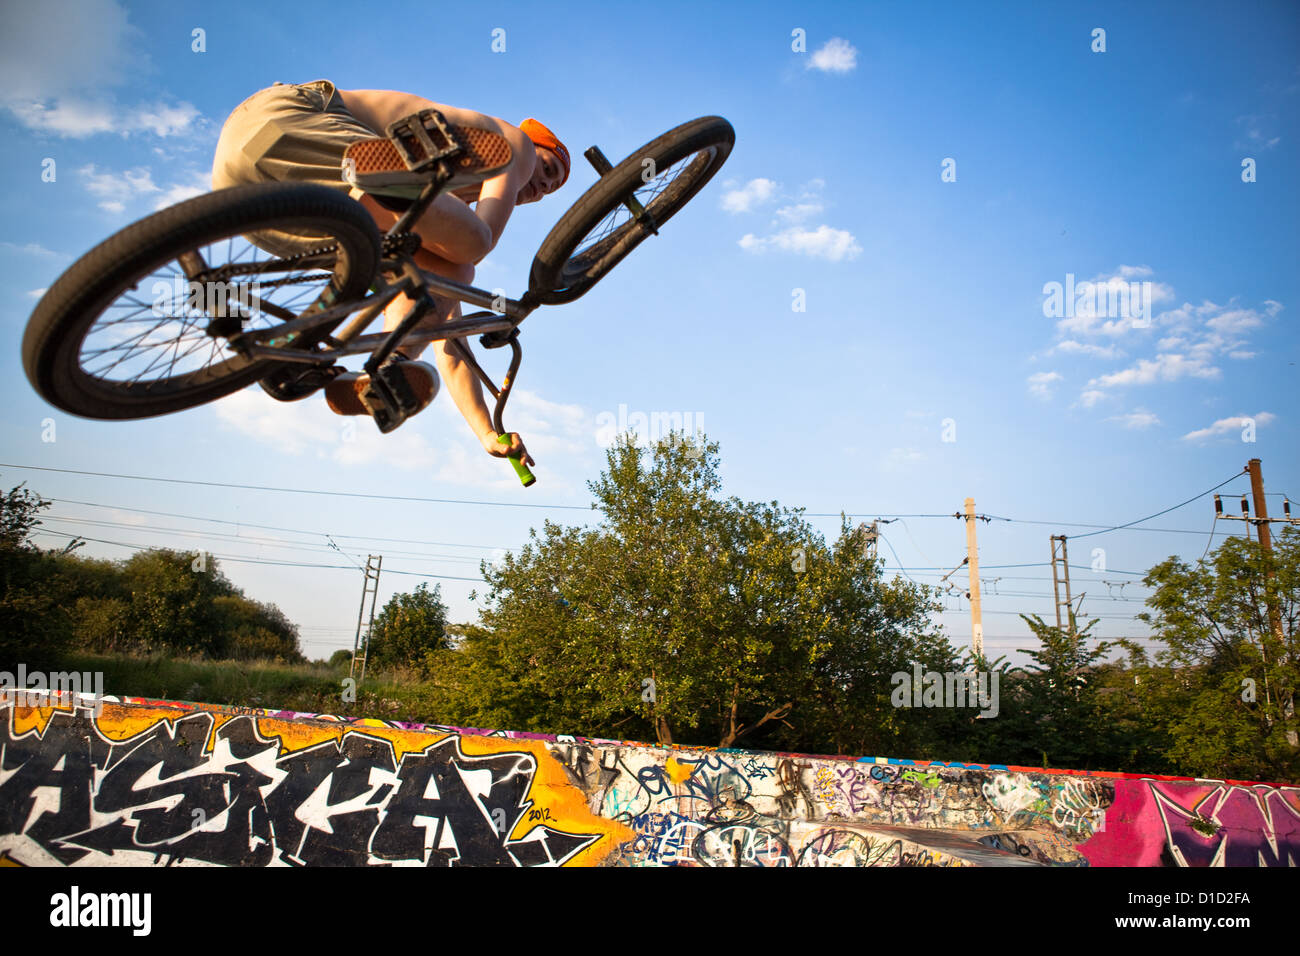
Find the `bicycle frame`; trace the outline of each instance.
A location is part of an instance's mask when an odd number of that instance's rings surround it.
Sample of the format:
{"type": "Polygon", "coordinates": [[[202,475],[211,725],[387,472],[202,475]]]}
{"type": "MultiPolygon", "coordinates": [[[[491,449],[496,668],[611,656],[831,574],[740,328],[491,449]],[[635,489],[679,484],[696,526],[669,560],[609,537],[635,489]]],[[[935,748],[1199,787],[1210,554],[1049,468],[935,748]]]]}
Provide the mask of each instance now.
{"type": "MultiPolygon", "coordinates": [[[[401,251],[395,258],[382,259],[377,270],[378,280],[371,294],[357,301],[340,303],[302,316],[267,330],[250,330],[240,336],[240,348],[248,356],[325,366],[341,356],[370,353],[364,367],[372,382],[366,394],[373,402],[372,414],[383,433],[396,429],[413,411],[416,405],[401,376],[387,374],[384,362],[401,343],[421,344],[447,340],[494,397],[493,426],[504,445],[510,441],[501,418],[523,356],[515,329],[538,305],[527,293],[518,301],[420,270],[411,255],[401,251]],[[480,344],[489,349],[509,345],[512,351],[509,369],[499,388],[477,362],[466,338],[480,334],[480,344]],[[272,344],[278,341],[290,342],[310,330],[334,324],[359,311],[359,315],[338,332],[323,339],[326,351],[305,351],[272,344]],[[486,309],[430,327],[416,328],[436,307],[433,294],[486,309]],[[417,300],[396,327],[386,332],[362,334],[393,300],[406,293],[417,300]],[[382,277],[395,273],[399,277],[390,283],[382,277]]],[[[384,236],[387,241],[405,234],[443,190],[451,175],[444,162],[437,165],[432,180],[384,236]]],[[[526,487],[534,482],[533,476],[518,458],[509,458],[526,487]]],[[[311,259],[298,263],[310,267],[311,259]]]]}

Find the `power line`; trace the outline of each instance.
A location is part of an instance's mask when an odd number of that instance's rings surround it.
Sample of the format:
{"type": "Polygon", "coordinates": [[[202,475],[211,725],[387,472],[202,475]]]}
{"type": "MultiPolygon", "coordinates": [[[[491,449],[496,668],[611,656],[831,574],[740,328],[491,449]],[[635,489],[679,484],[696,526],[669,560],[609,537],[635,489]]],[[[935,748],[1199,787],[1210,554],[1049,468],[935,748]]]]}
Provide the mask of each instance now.
{"type": "MultiPolygon", "coordinates": [[[[50,521],[95,527],[104,527],[128,529],[154,534],[162,534],[180,537],[216,540],[226,543],[242,543],[291,551],[320,552],[333,550],[348,557],[352,555],[328,544],[319,544],[281,539],[223,533],[219,532],[136,524],[129,522],[118,522],[76,517],[67,517],[56,515],[42,515],[41,522],[50,521]]],[[[391,551],[387,553],[406,556],[424,557],[453,562],[478,563],[482,558],[453,555],[443,555],[413,551],[391,551]]],[[[327,534],[321,533],[321,537],[330,538],[327,534]]]]}
{"type": "Polygon", "coordinates": [[[546,509],[551,510],[593,510],[594,504],[587,506],[548,504],[529,502],[506,502],[389,495],[256,485],[109,473],[101,473],[86,471],[4,463],[0,463],[0,468],[15,468],[95,477],[157,482],[163,483],[315,495],[407,502],[546,509]]]}
{"type": "MultiPolygon", "coordinates": [[[[0,463],[0,468],[11,468],[98,477],[227,488],[405,502],[590,511],[596,507],[594,503],[585,506],[520,502],[510,502],[390,495],[270,486],[97,472],[7,463],[0,463]]],[[[1188,529],[1152,528],[1137,528],[1133,526],[1178,509],[1216,490],[1240,475],[1235,475],[1197,496],[1151,515],[1125,524],[1110,526],[1087,523],[1025,519],[993,515],[981,516],[988,520],[997,520],[1011,523],[1092,528],[1100,530],[1075,536],[1080,538],[1122,529],[1167,533],[1200,534],[1205,532],[1188,529]]],[[[956,513],[915,513],[881,514],[865,511],[822,513],[805,512],[804,517],[817,518],[856,517],[873,516],[890,520],[904,518],[929,519],[963,517],[956,513]]],[[[480,547],[480,546],[420,541],[444,546],[480,547]]],[[[179,517],[196,517],[158,512],[144,512],[179,517]]],[[[398,539],[368,538],[365,540],[402,540],[398,539]]],[[[270,530],[294,530],[263,526],[270,530]]],[[[217,521],[222,519],[195,518],[199,520],[217,521]]],[[[365,537],[359,536],[336,535],[336,537],[365,537]]]]}
{"type": "MultiPolygon", "coordinates": [[[[347,565],[331,565],[315,563],[282,561],[271,559],[259,559],[210,553],[214,557],[228,562],[274,566],[320,569],[335,569],[353,571],[357,570],[347,565]]],[[[146,546],[94,538],[54,531],[41,531],[34,534],[55,535],[61,537],[122,547],[135,551],[155,550],[146,546]]],[[[390,570],[386,569],[384,573],[389,573],[426,578],[465,581],[483,583],[485,579],[481,577],[468,577],[411,571],[390,570]]]]}
{"type": "Polygon", "coordinates": [[[908,580],[915,585],[919,585],[919,583],[912,579],[905,568],[902,567],[902,563],[892,545],[882,531],[878,531],[878,535],[886,543],[903,573],[908,580]]]}
{"type": "MultiPolygon", "coordinates": [[[[216,523],[259,529],[318,536],[326,535],[326,532],[313,531],[252,523],[243,521],[160,511],[62,498],[48,498],[50,502],[78,505],[106,509],[216,523]]],[[[456,547],[492,550],[504,550],[498,546],[493,546],[435,541],[420,539],[390,538],[359,535],[350,535],[330,532],[334,538],[401,543],[421,544],[443,547],[456,547]]]]}
{"type": "Polygon", "coordinates": [[[1071,536],[1075,538],[1084,538],[1126,528],[1166,514],[1193,502],[1213,492],[1247,473],[1247,469],[1243,468],[1242,470],[1211,488],[1180,503],[1148,516],[1125,524],[1102,530],[1071,536]]]}

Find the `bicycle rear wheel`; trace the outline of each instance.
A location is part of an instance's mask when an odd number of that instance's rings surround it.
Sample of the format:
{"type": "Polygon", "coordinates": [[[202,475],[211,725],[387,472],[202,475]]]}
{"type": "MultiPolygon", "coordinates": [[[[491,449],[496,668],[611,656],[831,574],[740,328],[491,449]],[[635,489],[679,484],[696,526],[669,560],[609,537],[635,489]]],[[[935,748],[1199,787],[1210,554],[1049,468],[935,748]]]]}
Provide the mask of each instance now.
{"type": "Polygon", "coordinates": [[[530,294],[541,304],[557,304],[573,301],[583,295],[646,237],[676,214],[718,171],[734,146],[735,133],[728,120],[710,115],[686,123],[653,140],[621,162],[583,194],[553,228],[536,254],[530,275],[530,294]],[[624,200],[635,195],[653,223],[636,219],[624,200]]]}
{"type": "MultiPolygon", "coordinates": [[[[140,419],[177,411],[219,399],[259,379],[282,362],[247,357],[229,346],[228,337],[252,330],[273,329],[310,311],[362,297],[372,282],[380,257],[378,228],[362,206],[334,189],[311,184],[271,183],[222,189],[167,208],[118,232],[82,257],[50,287],[29,320],[22,346],[24,369],[33,387],[49,404],[75,415],[102,420],[140,419]]],[[[285,337],[300,348],[328,334],[327,327],[285,337]]]]}

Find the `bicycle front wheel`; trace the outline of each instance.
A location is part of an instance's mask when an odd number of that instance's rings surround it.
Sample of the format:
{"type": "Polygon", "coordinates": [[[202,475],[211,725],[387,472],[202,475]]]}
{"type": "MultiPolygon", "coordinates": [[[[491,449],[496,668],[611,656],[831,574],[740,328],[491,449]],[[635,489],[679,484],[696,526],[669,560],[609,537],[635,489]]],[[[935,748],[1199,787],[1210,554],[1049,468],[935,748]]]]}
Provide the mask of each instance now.
{"type": "Polygon", "coordinates": [[[708,116],[685,123],[650,142],[608,172],[580,197],[550,232],[534,259],[530,276],[530,292],[541,304],[560,304],[578,299],[649,235],[679,211],[711,179],[726,160],[734,144],[735,134],[730,122],[720,117],[708,116]],[[626,201],[632,195],[645,211],[645,217],[637,218],[626,201]]]}
{"type": "MultiPolygon", "coordinates": [[[[272,329],[309,312],[363,296],[378,269],[380,242],[377,227],[362,206],[334,189],[311,184],[274,183],[225,188],[169,207],[118,232],[82,257],[49,288],[29,320],[22,347],[25,372],[36,391],[51,405],[78,416],[106,420],[137,419],[170,413],[216,400],[258,380],[279,363],[249,358],[230,346],[229,338],[250,331],[272,329]]],[[[291,339],[294,346],[306,346],[326,335],[330,329],[313,329],[291,339]]]]}

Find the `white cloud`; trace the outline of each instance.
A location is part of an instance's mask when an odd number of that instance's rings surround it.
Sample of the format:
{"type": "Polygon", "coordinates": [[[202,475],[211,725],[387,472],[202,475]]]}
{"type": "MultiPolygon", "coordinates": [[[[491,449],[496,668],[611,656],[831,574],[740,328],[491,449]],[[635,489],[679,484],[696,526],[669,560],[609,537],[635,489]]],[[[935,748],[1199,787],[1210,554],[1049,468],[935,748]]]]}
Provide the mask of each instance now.
{"type": "Polygon", "coordinates": [[[100,172],[94,164],[90,164],[78,170],[87,191],[100,198],[100,207],[110,212],[118,213],[124,211],[126,202],[138,196],[161,191],[153,181],[151,171],[144,167],[138,167],[118,173],[108,171],[100,172]]]}
{"type": "Polygon", "coordinates": [[[1075,340],[1065,340],[1053,347],[1048,353],[1079,354],[1100,358],[1110,359],[1124,356],[1124,352],[1114,345],[1102,346],[1082,343],[1075,340]]]}
{"type": "Polygon", "coordinates": [[[1125,427],[1131,429],[1144,429],[1161,423],[1158,416],[1140,407],[1127,415],[1111,416],[1106,420],[1119,422],[1125,427]]]}
{"type": "Polygon", "coordinates": [[[1066,282],[1055,280],[1060,286],[1061,306],[1069,313],[1057,321],[1057,333],[1064,336],[1122,336],[1132,331],[1149,328],[1151,315],[1156,304],[1173,299],[1173,289],[1166,284],[1143,278],[1154,273],[1149,266],[1120,265],[1113,273],[1096,275],[1089,280],[1075,280],[1073,291],[1074,301],[1064,301],[1069,289],[1066,282]]]}
{"type": "Polygon", "coordinates": [[[208,172],[192,172],[180,181],[164,187],[154,182],[152,171],[146,167],[137,167],[119,172],[100,170],[92,163],[78,170],[87,190],[101,199],[99,206],[106,211],[117,213],[124,212],[128,204],[141,197],[149,196],[154,198],[153,207],[155,211],[174,205],[186,199],[209,192],[212,186],[208,172]]]}
{"type": "Polygon", "coordinates": [[[1280,143],[1280,137],[1272,134],[1272,130],[1276,125],[1276,117],[1268,115],[1247,114],[1236,118],[1236,122],[1242,129],[1244,139],[1240,139],[1235,143],[1235,148],[1269,149],[1280,143]]]}
{"type": "Polygon", "coordinates": [[[207,172],[197,172],[191,174],[188,180],[174,184],[162,191],[154,205],[155,211],[163,209],[188,199],[211,191],[211,175],[207,172]]]}
{"type": "Polygon", "coordinates": [[[142,33],[128,22],[127,9],[112,0],[44,0],[39,4],[5,4],[0,41],[0,96],[9,101],[42,100],[102,87],[120,85],[131,71],[147,66],[147,55],[142,51],[142,33]]]}
{"type": "Polygon", "coordinates": [[[1259,327],[1264,323],[1259,315],[1252,310],[1239,309],[1220,313],[1207,321],[1205,326],[1223,334],[1236,334],[1246,330],[1259,327]]]}
{"type": "Polygon", "coordinates": [[[45,0],[40,4],[6,4],[0,38],[0,106],[27,128],[56,137],[80,138],[107,133],[150,133],[163,138],[192,130],[199,119],[199,112],[190,102],[119,105],[111,91],[132,77],[149,73],[150,66],[141,31],[129,23],[128,10],[113,0],[45,0]]]}
{"type": "Polygon", "coordinates": [[[77,139],[104,133],[117,133],[123,135],[146,132],[161,137],[173,136],[193,130],[200,116],[198,110],[187,102],[171,105],[161,103],[124,109],[107,100],[94,101],[64,98],[50,105],[32,101],[9,103],[8,108],[22,124],[33,130],[66,138],[77,139]]]}
{"type": "Polygon", "coordinates": [[[841,73],[851,72],[856,66],[857,50],[845,39],[835,36],[813,53],[807,65],[807,69],[817,69],[824,72],[841,73]]]}
{"type": "Polygon", "coordinates": [[[1051,372],[1040,372],[1029,376],[1027,382],[1030,392],[1040,398],[1046,399],[1051,397],[1051,387],[1055,382],[1063,381],[1063,377],[1060,373],[1053,371],[1051,372]]]}
{"type": "Polygon", "coordinates": [[[1241,360],[1247,360],[1256,357],[1257,352],[1245,350],[1235,350],[1228,353],[1230,358],[1241,360]]]}
{"type": "Polygon", "coordinates": [[[283,454],[294,456],[304,455],[350,465],[384,462],[386,466],[406,470],[430,471],[445,461],[444,449],[434,450],[421,433],[408,422],[400,429],[388,435],[381,434],[369,419],[359,416],[337,416],[329,410],[322,397],[313,397],[301,402],[278,403],[255,387],[242,390],[215,403],[216,415],[223,425],[283,454]]]}
{"type": "Polygon", "coordinates": [[[792,227],[771,236],[761,238],[748,233],[738,241],[741,248],[754,253],[761,253],[771,249],[837,262],[856,257],[862,250],[851,233],[824,224],[812,230],[792,227]]]}
{"type": "Polygon", "coordinates": [[[1121,371],[1100,376],[1089,382],[1090,386],[1110,387],[1134,385],[1147,385],[1159,382],[1171,382],[1190,377],[1206,379],[1218,378],[1221,374],[1218,368],[1208,364],[1200,357],[1189,357],[1176,353],[1161,353],[1154,359],[1140,359],[1137,364],[1121,371]]]}
{"type": "Polygon", "coordinates": [[[1276,416],[1271,413],[1262,411],[1251,417],[1241,416],[1227,418],[1218,420],[1209,427],[1191,432],[1183,436],[1183,440],[1192,441],[1197,441],[1212,437],[1242,431],[1252,419],[1256,426],[1268,424],[1276,420],[1276,416]]]}
{"type": "Polygon", "coordinates": [[[1148,266],[1136,266],[1120,265],[1117,270],[1118,277],[1126,279],[1146,277],[1153,274],[1153,269],[1148,266]]]}
{"type": "Polygon", "coordinates": [[[1091,408],[1107,397],[1105,393],[1099,390],[1093,389],[1089,389],[1082,392],[1079,400],[1079,404],[1086,408],[1091,408]]]}
{"type": "Polygon", "coordinates": [[[72,257],[67,254],[47,249],[37,243],[31,242],[20,245],[9,241],[0,241],[0,249],[7,251],[58,261],[70,261],[72,257]]]}
{"type": "MultiPolygon", "coordinates": [[[[222,399],[213,406],[220,424],[282,454],[330,461],[342,466],[381,466],[426,474],[430,481],[479,489],[518,489],[519,480],[506,460],[487,455],[470,432],[450,396],[440,391],[432,406],[385,436],[367,416],[339,416],[329,410],[322,395],[291,403],[276,402],[255,386],[222,399]]],[[[580,456],[594,454],[595,444],[587,413],[581,407],[550,402],[526,390],[514,390],[506,418],[507,427],[519,433],[539,466],[547,466],[547,487],[558,494],[579,490],[581,482],[570,479],[560,470],[580,456]]],[[[577,474],[584,474],[585,462],[570,469],[577,474]]]]}
{"type": "Polygon", "coordinates": [[[41,298],[48,290],[48,288],[37,288],[39,289],[29,290],[26,294],[29,298],[37,299],[41,298]]]}
{"type": "Polygon", "coordinates": [[[747,212],[755,207],[768,201],[776,191],[777,185],[774,181],[764,178],[756,178],[751,180],[741,188],[729,190],[723,194],[721,202],[723,210],[733,213],[740,213],[747,212]]]}
{"type": "Polygon", "coordinates": [[[123,115],[119,131],[125,132],[143,131],[161,137],[173,136],[190,131],[200,117],[199,110],[189,103],[168,104],[160,102],[152,104],[136,106],[123,115]]]}
{"type": "Polygon", "coordinates": [[[807,202],[784,206],[776,210],[776,216],[783,221],[794,224],[801,223],[807,219],[822,212],[825,207],[819,202],[807,202]]]}

